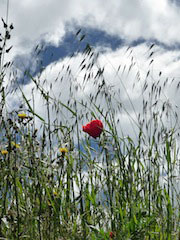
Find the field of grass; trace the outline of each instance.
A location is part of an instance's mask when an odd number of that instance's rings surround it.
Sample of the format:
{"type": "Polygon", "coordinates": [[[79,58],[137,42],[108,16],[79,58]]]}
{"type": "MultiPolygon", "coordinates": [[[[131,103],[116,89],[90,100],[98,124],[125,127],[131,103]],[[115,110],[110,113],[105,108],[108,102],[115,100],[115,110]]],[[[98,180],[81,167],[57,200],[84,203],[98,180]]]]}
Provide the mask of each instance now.
{"type": "MultiPolygon", "coordinates": [[[[80,30],[74,37],[78,44],[77,50],[72,57],[68,58],[65,65],[61,65],[57,77],[49,83],[48,76],[43,71],[33,77],[28,70],[21,78],[21,83],[13,69],[13,64],[4,60],[11,49],[8,43],[14,26],[4,24],[0,45],[0,92],[1,96],[0,109],[0,152],[0,239],[39,239],[56,240],[84,239],[101,240],[115,239],[122,240],[161,240],[180,239],[180,202],[179,181],[180,171],[179,148],[179,119],[174,107],[165,97],[165,93],[171,84],[169,79],[162,80],[160,72],[156,79],[151,71],[153,57],[154,45],[149,46],[147,62],[149,69],[142,77],[131,47],[123,54],[129,57],[129,65],[120,65],[117,69],[113,64],[115,88],[107,77],[106,66],[101,66],[99,59],[102,55],[107,60],[106,53],[98,52],[89,45],[80,30]],[[103,122],[104,128],[101,136],[95,139],[82,131],[82,126],[94,119],[98,119],[103,122]],[[132,98],[126,84],[132,85],[132,92],[137,92],[140,100],[137,106],[132,98]],[[15,103],[10,106],[10,99],[16,99],[15,103]],[[28,83],[22,84],[24,77],[28,83]],[[126,129],[123,125],[132,127],[126,129]]],[[[35,51],[38,56],[38,46],[35,51]]]]}

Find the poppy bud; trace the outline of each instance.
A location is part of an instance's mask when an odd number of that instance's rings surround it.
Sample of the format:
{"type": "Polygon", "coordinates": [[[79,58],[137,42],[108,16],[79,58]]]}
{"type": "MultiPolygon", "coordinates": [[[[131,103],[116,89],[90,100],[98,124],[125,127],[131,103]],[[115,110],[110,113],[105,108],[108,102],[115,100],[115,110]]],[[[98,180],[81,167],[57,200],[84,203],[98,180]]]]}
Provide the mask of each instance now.
{"type": "Polygon", "coordinates": [[[111,239],[115,237],[115,234],[111,231],[109,234],[109,236],[111,239]]]}
{"type": "Polygon", "coordinates": [[[86,126],[82,126],[83,131],[87,133],[94,138],[99,137],[103,130],[103,125],[101,121],[96,119],[97,120],[93,120],[85,125],[86,126]]]}

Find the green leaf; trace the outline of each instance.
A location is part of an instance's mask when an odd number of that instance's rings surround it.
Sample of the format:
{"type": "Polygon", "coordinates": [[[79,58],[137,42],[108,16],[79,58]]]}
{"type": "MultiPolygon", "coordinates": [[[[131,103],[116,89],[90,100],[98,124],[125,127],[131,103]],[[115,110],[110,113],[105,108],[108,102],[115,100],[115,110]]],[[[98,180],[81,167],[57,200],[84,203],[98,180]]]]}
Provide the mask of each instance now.
{"type": "Polygon", "coordinates": [[[45,120],[33,111],[33,110],[30,104],[29,103],[29,102],[25,96],[21,88],[20,89],[20,85],[19,88],[22,94],[23,98],[25,101],[29,109],[29,113],[30,112],[37,117],[42,121],[45,122],[45,120]]]}
{"type": "Polygon", "coordinates": [[[59,101],[60,104],[68,110],[75,116],[77,116],[77,115],[71,108],[59,101]]]}

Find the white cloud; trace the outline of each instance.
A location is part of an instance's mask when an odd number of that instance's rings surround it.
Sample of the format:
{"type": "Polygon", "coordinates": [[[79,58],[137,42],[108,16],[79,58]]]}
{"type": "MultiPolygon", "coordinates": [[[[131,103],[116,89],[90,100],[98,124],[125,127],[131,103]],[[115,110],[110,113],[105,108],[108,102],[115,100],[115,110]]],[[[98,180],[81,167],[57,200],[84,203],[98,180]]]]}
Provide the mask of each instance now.
{"type": "MultiPolygon", "coordinates": [[[[84,58],[85,57],[80,54],[75,57],[71,58],[68,57],[60,61],[55,64],[51,64],[45,69],[40,78],[37,75],[35,78],[49,93],[51,97],[61,101],[66,105],[69,99],[71,104],[76,99],[79,103],[82,99],[87,105],[87,109],[79,104],[78,105],[78,113],[84,115],[88,114],[88,119],[91,120],[91,110],[100,116],[97,110],[91,105],[89,100],[90,94],[96,95],[98,88],[101,84],[103,79],[99,78],[94,80],[98,67],[104,68],[104,74],[103,74],[108,90],[112,96],[112,107],[115,111],[115,119],[120,119],[120,126],[125,134],[131,134],[134,130],[134,126],[137,131],[136,125],[132,126],[137,120],[138,113],[142,113],[142,101],[149,99],[149,92],[153,83],[157,84],[159,80],[159,86],[162,86],[161,102],[168,100],[172,103],[173,109],[177,104],[176,112],[180,109],[178,93],[176,90],[179,79],[177,77],[180,73],[179,68],[179,62],[178,57],[180,53],[177,51],[168,51],[160,47],[155,47],[149,51],[149,47],[145,44],[141,44],[127,51],[127,46],[119,48],[115,52],[110,49],[106,52],[99,56],[97,64],[95,64],[91,71],[85,70],[80,71],[79,65],[84,58]],[[152,50],[155,54],[151,57],[155,60],[150,66],[151,58],[147,58],[149,56],[152,50]],[[147,92],[146,90],[143,94],[142,91],[145,81],[148,85],[147,92]],[[91,78],[84,82],[85,72],[86,76],[91,72],[91,78]],[[164,81],[169,77],[169,79],[165,88],[163,86],[164,81]],[[149,77],[146,79],[147,71],[150,71],[149,77]],[[173,82],[171,85],[172,76],[176,76],[173,82]],[[122,106],[120,112],[118,109],[118,104],[122,106]],[[138,80],[137,74],[139,71],[140,80],[138,80]],[[121,65],[121,66],[117,75],[117,68],[121,65]],[[71,72],[67,69],[69,65],[71,72]],[[70,93],[70,86],[72,90],[70,93]],[[162,72],[161,76],[158,75],[162,72]],[[132,65],[130,70],[131,63],[132,65]]],[[[35,112],[44,118],[47,119],[46,103],[38,90],[35,94],[35,112]]],[[[65,115],[63,115],[60,110],[56,115],[56,107],[54,103],[52,105],[54,109],[51,109],[51,119],[52,121],[58,117],[59,121],[68,121],[68,124],[73,124],[72,114],[65,112],[65,109],[60,104],[58,108],[63,109],[65,115]]],[[[22,87],[26,97],[30,102],[33,106],[31,91],[32,88],[36,89],[35,84],[32,82],[22,87]]],[[[100,95],[97,98],[96,103],[104,112],[108,111],[108,107],[106,103],[107,99],[100,95]]],[[[17,102],[17,100],[12,101],[12,97],[10,97],[10,103],[17,102]]],[[[73,103],[72,108],[75,111],[73,103]]],[[[83,118],[80,123],[83,124],[83,118]]],[[[21,94],[17,92],[19,97],[21,94]]]]}
{"type": "MultiPolygon", "coordinates": [[[[146,39],[150,39],[154,38],[160,41],[170,45],[180,41],[180,27],[177,23],[180,21],[179,8],[174,4],[167,0],[148,0],[140,1],[130,0],[122,1],[124,0],[102,1],[104,2],[93,0],[87,2],[83,0],[73,1],[45,0],[47,1],[26,0],[22,1],[16,0],[9,0],[9,22],[13,22],[15,27],[12,37],[12,42],[14,47],[13,54],[20,53],[29,52],[34,44],[41,38],[45,38],[46,40],[56,44],[60,41],[65,32],[65,23],[74,21],[85,27],[92,26],[90,27],[98,28],[112,34],[115,34],[122,38],[125,38],[127,42],[142,37],[146,39]]],[[[0,16],[6,18],[6,1],[2,0],[0,4],[0,16]]]]}
{"type": "MultiPolygon", "coordinates": [[[[88,2],[83,0],[73,1],[61,1],[57,0],[37,1],[23,0],[25,1],[10,0],[9,15],[9,23],[13,22],[15,29],[13,30],[11,42],[14,46],[10,57],[20,54],[24,54],[28,55],[37,42],[42,38],[49,42],[56,44],[60,41],[66,30],[66,23],[74,21],[78,24],[87,27],[89,26],[106,31],[108,33],[117,35],[122,38],[125,38],[127,43],[140,37],[147,39],[154,38],[162,42],[172,45],[180,40],[178,23],[180,18],[178,13],[179,9],[176,5],[171,4],[169,0],[146,0],[142,1],[122,0],[104,1],[103,2],[93,0],[88,2]]],[[[134,106],[135,110],[138,112],[142,106],[142,95],[141,93],[147,71],[150,70],[150,76],[148,81],[155,82],[160,79],[161,83],[168,77],[176,77],[173,85],[165,90],[164,88],[164,98],[169,98],[174,104],[178,105],[179,98],[174,95],[175,89],[177,85],[179,75],[179,50],[166,50],[160,47],[153,48],[154,53],[151,59],[147,59],[150,54],[149,48],[145,43],[133,48],[132,53],[126,51],[127,47],[122,47],[115,51],[109,50],[98,58],[100,66],[105,68],[104,76],[109,90],[115,93],[116,100],[112,103],[116,106],[118,99],[133,118],[137,115],[134,110],[129,100],[130,98],[134,106]],[[128,70],[132,62],[132,56],[134,64],[128,74],[128,70]],[[118,76],[116,72],[119,65],[121,65],[118,76]],[[138,82],[137,76],[138,72],[141,80],[138,82]],[[116,89],[120,89],[120,93],[116,93],[116,89]],[[150,65],[152,58],[155,62],[150,65]],[[135,82],[135,89],[131,88],[135,82]],[[162,76],[158,77],[161,70],[162,76]]],[[[78,69],[81,59],[80,55],[70,60],[67,58],[62,61],[59,61],[56,65],[52,64],[48,66],[40,78],[42,81],[46,79],[47,88],[56,97],[61,93],[60,99],[64,102],[69,98],[69,89],[68,82],[70,77],[76,81],[75,85],[79,84],[82,87],[83,80],[85,72],[78,69]],[[63,82],[54,82],[58,75],[63,64],[67,66],[68,63],[72,68],[71,77],[63,70],[59,76],[59,80],[64,73],[63,82]],[[49,88],[52,83],[52,89],[49,88]]],[[[95,87],[92,81],[88,81],[85,90],[73,91],[77,99],[88,99],[87,97],[91,91],[93,92],[95,87]]],[[[36,94],[36,111],[45,118],[45,113],[41,96],[36,94]]],[[[32,99],[30,89],[35,85],[32,82],[27,85],[23,89],[28,99],[32,99]]],[[[6,1],[1,1],[0,6],[0,15],[5,18],[6,12],[6,1]]],[[[124,129],[130,129],[128,121],[126,120],[127,116],[123,113],[123,125],[124,129]]],[[[103,101],[100,97],[97,101],[99,105],[103,101]]],[[[96,73],[98,67],[94,67],[93,72],[96,73]]]]}

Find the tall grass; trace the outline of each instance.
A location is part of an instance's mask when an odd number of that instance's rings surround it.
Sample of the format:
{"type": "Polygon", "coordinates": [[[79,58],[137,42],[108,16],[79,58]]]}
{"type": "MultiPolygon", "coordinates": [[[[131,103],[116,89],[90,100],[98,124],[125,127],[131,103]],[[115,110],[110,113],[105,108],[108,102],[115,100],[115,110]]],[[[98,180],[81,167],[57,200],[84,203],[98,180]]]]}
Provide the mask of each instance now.
{"type": "Polygon", "coordinates": [[[169,101],[165,98],[165,92],[170,83],[167,78],[164,82],[160,74],[154,79],[152,70],[154,45],[149,46],[147,62],[149,68],[146,74],[141,75],[137,61],[134,57],[132,48],[128,48],[124,54],[128,57],[129,63],[120,65],[117,69],[109,62],[114,71],[115,88],[107,77],[106,67],[100,65],[99,57],[103,57],[108,61],[105,53],[99,53],[85,41],[85,37],[79,30],[76,35],[76,40],[78,44],[77,52],[62,65],[54,81],[46,80],[46,73],[42,72],[36,76],[32,76],[27,70],[25,76],[29,81],[29,85],[22,85],[13,74],[9,77],[10,84],[6,85],[9,70],[11,73],[11,63],[5,63],[5,55],[10,51],[7,41],[10,37],[13,26],[9,26],[4,22],[5,35],[1,35],[0,68],[0,88],[1,98],[0,111],[1,127],[0,194],[0,239],[105,239],[157,239],[179,239],[179,209],[180,205],[178,181],[180,169],[178,139],[179,123],[178,115],[169,101]],[[94,140],[82,131],[82,125],[96,118],[101,120],[104,125],[104,130],[100,138],[94,140]],[[138,91],[138,108],[134,103],[126,84],[132,84],[132,91],[138,91]],[[122,120],[124,115],[132,130],[125,129],[122,120]],[[10,102],[13,98],[18,100],[16,106],[9,108],[10,102]],[[79,52],[82,48],[82,41],[85,45],[83,53],[79,52]]]}

